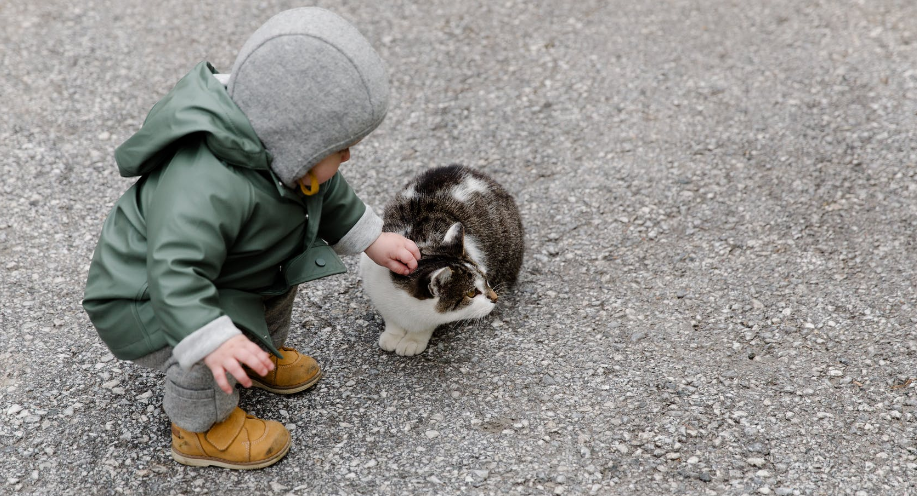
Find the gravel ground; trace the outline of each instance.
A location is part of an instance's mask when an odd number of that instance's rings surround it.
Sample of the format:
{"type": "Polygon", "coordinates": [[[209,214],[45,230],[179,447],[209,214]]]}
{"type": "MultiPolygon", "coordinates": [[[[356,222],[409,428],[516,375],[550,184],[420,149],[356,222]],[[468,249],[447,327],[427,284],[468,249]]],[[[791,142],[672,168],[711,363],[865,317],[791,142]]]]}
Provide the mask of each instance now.
{"type": "Polygon", "coordinates": [[[368,203],[380,208],[412,173],[457,161],[491,173],[517,197],[527,228],[527,257],[520,283],[487,320],[440,329],[425,354],[407,359],[383,352],[374,344],[382,327],[353,272],[303,287],[297,302],[292,344],[319,358],[327,375],[316,389],[289,398],[246,390],[242,408],[289,425],[295,444],[287,459],[268,469],[246,473],[182,467],[169,458],[168,421],[161,409],[161,376],[110,356],[79,306],[89,261],[104,215],[131,182],[117,176],[112,150],[138,128],[151,105],[197,62],[206,59],[228,72],[237,50],[257,25],[294,2],[89,0],[81,2],[8,0],[0,4],[0,407],[0,494],[190,494],[194,493],[331,494],[917,494],[917,313],[915,309],[917,201],[917,3],[910,0],[696,0],[547,2],[446,0],[318,1],[356,24],[390,65],[393,105],[384,126],[357,148],[344,173],[368,203]]]}

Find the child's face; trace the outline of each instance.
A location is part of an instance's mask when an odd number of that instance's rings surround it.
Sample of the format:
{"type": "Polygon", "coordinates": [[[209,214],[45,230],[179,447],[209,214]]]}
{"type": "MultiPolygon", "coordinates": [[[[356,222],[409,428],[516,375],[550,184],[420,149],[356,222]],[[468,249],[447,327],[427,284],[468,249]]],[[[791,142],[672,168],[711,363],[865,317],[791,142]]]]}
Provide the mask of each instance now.
{"type": "MultiPolygon", "coordinates": [[[[327,156],[311,169],[310,172],[315,177],[320,185],[332,178],[337,172],[341,164],[350,160],[350,147],[344,149],[327,156]]],[[[307,174],[297,181],[308,186],[311,181],[307,174]]]]}

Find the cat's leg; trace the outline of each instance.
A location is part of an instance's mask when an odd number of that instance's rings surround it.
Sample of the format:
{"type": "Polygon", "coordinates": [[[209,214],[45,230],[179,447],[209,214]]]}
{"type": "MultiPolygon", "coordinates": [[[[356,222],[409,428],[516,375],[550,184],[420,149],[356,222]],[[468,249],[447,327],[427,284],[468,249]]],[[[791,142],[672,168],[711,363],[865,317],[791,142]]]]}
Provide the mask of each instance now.
{"type": "Polygon", "coordinates": [[[385,325],[385,331],[380,335],[379,342],[379,346],[386,351],[393,351],[402,356],[412,356],[420,353],[425,350],[434,330],[416,332],[408,331],[392,323],[387,321],[385,325]]]}
{"type": "Polygon", "coordinates": [[[380,336],[378,344],[384,351],[395,351],[398,344],[400,342],[407,332],[403,329],[387,321],[385,322],[385,331],[380,336]]]}
{"type": "Polygon", "coordinates": [[[411,356],[416,355],[424,351],[426,348],[430,338],[432,336],[433,330],[428,331],[414,332],[407,332],[396,345],[395,351],[398,355],[405,356],[411,356]]]}

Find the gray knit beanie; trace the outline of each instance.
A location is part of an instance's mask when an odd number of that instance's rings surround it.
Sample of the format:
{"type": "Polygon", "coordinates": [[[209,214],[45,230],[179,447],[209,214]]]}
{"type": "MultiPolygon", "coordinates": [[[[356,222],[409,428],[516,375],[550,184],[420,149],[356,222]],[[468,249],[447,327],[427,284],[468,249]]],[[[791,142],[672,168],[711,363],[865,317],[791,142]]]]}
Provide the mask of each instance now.
{"type": "Polygon", "coordinates": [[[237,56],[227,86],[228,93],[249,119],[256,133],[273,157],[271,167],[284,184],[291,187],[325,156],[349,146],[372,132],[383,121],[388,105],[388,77],[383,63],[370,44],[351,24],[335,14],[324,9],[309,7],[284,11],[271,18],[250,37],[237,56]]]}

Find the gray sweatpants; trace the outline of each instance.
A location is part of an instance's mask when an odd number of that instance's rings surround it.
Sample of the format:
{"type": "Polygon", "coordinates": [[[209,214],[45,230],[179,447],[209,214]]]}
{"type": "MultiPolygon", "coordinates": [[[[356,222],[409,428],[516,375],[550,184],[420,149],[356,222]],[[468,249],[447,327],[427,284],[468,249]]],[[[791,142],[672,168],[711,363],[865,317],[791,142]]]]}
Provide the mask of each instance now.
{"type": "MultiPolygon", "coordinates": [[[[196,363],[186,372],[172,355],[173,348],[169,346],[133,361],[139,365],[160,370],[166,373],[163,403],[163,407],[170,420],[181,428],[193,432],[205,432],[214,424],[227,418],[239,403],[239,393],[235,386],[237,382],[229,373],[227,378],[233,390],[233,394],[227,394],[219,388],[209,368],[201,362],[196,363]]],[[[291,311],[297,290],[294,286],[290,291],[282,295],[264,298],[266,323],[274,346],[279,349],[285,343],[290,331],[291,311]]]]}

